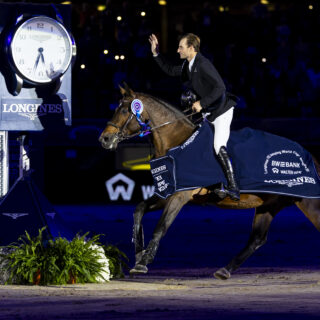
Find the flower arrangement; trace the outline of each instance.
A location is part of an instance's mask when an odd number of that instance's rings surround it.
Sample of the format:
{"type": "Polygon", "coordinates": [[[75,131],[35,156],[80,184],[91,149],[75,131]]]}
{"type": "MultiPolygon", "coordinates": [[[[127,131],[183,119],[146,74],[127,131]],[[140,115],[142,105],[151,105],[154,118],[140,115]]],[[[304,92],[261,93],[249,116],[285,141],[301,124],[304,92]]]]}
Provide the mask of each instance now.
{"type": "Polygon", "coordinates": [[[103,246],[99,243],[100,234],[88,239],[88,232],[82,236],[77,235],[70,241],[64,238],[59,237],[48,240],[44,239],[43,234],[45,228],[41,228],[37,237],[30,237],[27,231],[18,240],[18,242],[1,248],[0,253],[0,274],[4,274],[6,279],[0,279],[3,283],[14,284],[52,284],[83,283],[92,282],[96,283],[109,281],[113,277],[123,276],[122,267],[127,267],[122,259],[127,259],[126,255],[113,245],[103,246]]]}

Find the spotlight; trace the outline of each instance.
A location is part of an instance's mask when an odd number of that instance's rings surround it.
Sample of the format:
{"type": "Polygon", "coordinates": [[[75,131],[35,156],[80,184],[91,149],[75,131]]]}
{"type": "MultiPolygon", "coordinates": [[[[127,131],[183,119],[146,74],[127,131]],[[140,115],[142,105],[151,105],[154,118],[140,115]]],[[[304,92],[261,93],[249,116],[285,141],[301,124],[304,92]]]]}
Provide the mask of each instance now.
{"type": "Polygon", "coordinates": [[[224,12],[225,10],[226,9],[222,6],[219,6],[219,12],[224,12]]]}
{"type": "Polygon", "coordinates": [[[103,52],[106,56],[109,52],[106,48],[103,52]]]}
{"type": "Polygon", "coordinates": [[[101,12],[101,11],[105,11],[106,9],[106,5],[98,5],[97,8],[97,10],[101,12]]]}
{"type": "Polygon", "coordinates": [[[124,54],[123,56],[122,54],[120,57],[121,60],[124,60],[125,58],[124,54]]]}
{"type": "Polygon", "coordinates": [[[261,60],[264,64],[267,60],[264,56],[261,60]]]}
{"type": "Polygon", "coordinates": [[[164,0],[159,0],[158,3],[160,6],[166,6],[167,4],[168,3],[164,0]]]}
{"type": "Polygon", "coordinates": [[[117,21],[121,21],[122,19],[121,15],[120,17],[119,15],[117,18],[117,21]]]}
{"type": "Polygon", "coordinates": [[[309,10],[313,10],[313,5],[310,5],[308,6],[309,10]]]}
{"type": "Polygon", "coordinates": [[[85,64],[81,64],[80,68],[83,69],[87,68],[86,67],[85,64]]]}
{"type": "Polygon", "coordinates": [[[146,16],[146,12],[142,11],[140,14],[142,15],[140,16],[144,16],[142,17],[146,16]]]}
{"type": "Polygon", "coordinates": [[[119,55],[116,55],[115,58],[115,60],[119,60],[120,56],[119,58],[119,55]]]}

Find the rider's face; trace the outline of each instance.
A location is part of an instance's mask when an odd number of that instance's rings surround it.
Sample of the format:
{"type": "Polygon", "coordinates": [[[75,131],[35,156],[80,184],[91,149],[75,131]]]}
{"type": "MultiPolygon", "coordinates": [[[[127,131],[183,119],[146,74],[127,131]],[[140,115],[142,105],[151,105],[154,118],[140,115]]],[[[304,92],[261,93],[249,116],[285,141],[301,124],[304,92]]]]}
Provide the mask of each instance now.
{"type": "Polygon", "coordinates": [[[191,56],[194,51],[193,47],[192,46],[188,47],[187,45],[187,41],[185,38],[180,40],[179,45],[177,51],[180,55],[180,58],[183,59],[187,59],[191,56]]]}

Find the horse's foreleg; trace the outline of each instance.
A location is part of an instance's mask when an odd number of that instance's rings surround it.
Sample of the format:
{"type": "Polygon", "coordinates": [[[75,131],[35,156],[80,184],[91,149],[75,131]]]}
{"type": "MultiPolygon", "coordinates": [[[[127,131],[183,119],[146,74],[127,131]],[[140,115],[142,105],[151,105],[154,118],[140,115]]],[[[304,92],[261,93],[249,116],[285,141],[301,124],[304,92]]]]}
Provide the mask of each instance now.
{"type": "Polygon", "coordinates": [[[256,208],[251,234],[247,244],[243,250],[239,254],[233,258],[229,264],[225,267],[220,269],[214,273],[214,276],[219,279],[223,279],[224,280],[230,278],[232,272],[234,271],[260,247],[266,242],[267,238],[268,231],[271,223],[274,217],[281,209],[276,206],[261,206],[256,208]]]}
{"type": "Polygon", "coordinates": [[[162,208],[165,206],[166,200],[158,198],[156,195],[152,197],[139,203],[136,208],[133,216],[134,220],[133,231],[133,236],[132,240],[134,244],[135,248],[135,264],[137,264],[141,259],[144,252],[144,234],[143,230],[142,219],[145,213],[157,210],[162,208]]]}
{"type": "Polygon", "coordinates": [[[180,192],[173,195],[166,200],[165,208],[155,229],[153,236],[148,245],[140,260],[130,272],[131,273],[145,273],[149,270],[145,266],[153,261],[159,246],[160,239],[163,237],[183,206],[190,200],[191,196],[191,192],[183,191],[185,192],[180,192]]]}

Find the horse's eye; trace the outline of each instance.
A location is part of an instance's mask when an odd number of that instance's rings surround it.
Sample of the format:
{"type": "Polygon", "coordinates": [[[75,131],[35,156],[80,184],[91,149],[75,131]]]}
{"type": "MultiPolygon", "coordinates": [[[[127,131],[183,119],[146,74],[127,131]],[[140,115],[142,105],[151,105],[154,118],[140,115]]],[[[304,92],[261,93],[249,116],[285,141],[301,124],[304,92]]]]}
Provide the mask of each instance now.
{"type": "Polygon", "coordinates": [[[124,114],[128,113],[128,108],[122,108],[121,111],[122,114],[124,114]]]}

